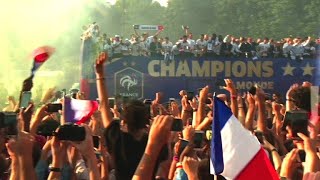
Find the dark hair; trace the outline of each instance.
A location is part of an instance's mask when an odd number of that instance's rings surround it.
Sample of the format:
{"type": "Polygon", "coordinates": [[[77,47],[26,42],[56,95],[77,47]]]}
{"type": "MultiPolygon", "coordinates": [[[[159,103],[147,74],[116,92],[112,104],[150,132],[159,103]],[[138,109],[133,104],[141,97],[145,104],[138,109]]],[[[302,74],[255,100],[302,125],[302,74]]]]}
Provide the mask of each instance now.
{"type": "Polygon", "coordinates": [[[127,124],[129,133],[130,132],[135,132],[140,129],[146,128],[146,125],[150,123],[149,122],[147,108],[143,102],[138,100],[130,100],[124,107],[123,118],[124,116],[124,122],[127,124]]]}
{"type": "Polygon", "coordinates": [[[292,96],[293,101],[296,106],[301,109],[305,110],[309,112],[311,111],[311,91],[309,87],[299,87],[299,88],[293,91],[292,96]]]}
{"type": "Polygon", "coordinates": [[[214,176],[210,174],[210,162],[208,158],[204,159],[202,159],[199,164],[198,169],[198,175],[199,179],[204,180],[211,180],[215,177],[214,176]]]}

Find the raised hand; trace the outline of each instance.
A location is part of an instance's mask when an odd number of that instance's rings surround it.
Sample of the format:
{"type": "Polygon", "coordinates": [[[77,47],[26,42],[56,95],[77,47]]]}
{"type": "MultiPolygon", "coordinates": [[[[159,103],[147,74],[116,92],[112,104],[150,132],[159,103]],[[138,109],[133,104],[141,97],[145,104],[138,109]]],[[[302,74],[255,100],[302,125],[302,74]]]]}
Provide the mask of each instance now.
{"type": "Polygon", "coordinates": [[[188,180],[189,179],[197,180],[198,179],[198,175],[197,175],[198,173],[199,161],[194,158],[185,156],[183,159],[182,164],[184,170],[188,176],[188,180]]]}
{"type": "Polygon", "coordinates": [[[304,170],[304,174],[312,172],[315,172],[320,171],[320,160],[317,154],[316,141],[312,139],[311,139],[305,135],[301,133],[298,133],[298,135],[303,141],[304,145],[304,149],[306,153],[306,156],[304,170]]]}
{"type": "Polygon", "coordinates": [[[195,96],[192,100],[188,100],[188,101],[190,105],[193,109],[197,109],[198,108],[198,104],[196,99],[195,96]]]}
{"type": "Polygon", "coordinates": [[[26,109],[20,109],[19,118],[21,121],[20,120],[22,126],[20,127],[24,128],[21,130],[28,131],[29,131],[30,127],[30,124],[33,112],[34,106],[32,102],[26,109]]]}
{"type": "Polygon", "coordinates": [[[205,103],[208,97],[209,87],[210,86],[204,86],[206,87],[202,88],[199,94],[199,102],[201,103],[205,103]]]}
{"type": "Polygon", "coordinates": [[[56,92],[55,93],[56,89],[54,86],[53,88],[51,88],[47,89],[45,93],[42,95],[41,102],[44,103],[49,103],[50,100],[55,96],[56,92]]]}
{"type": "Polygon", "coordinates": [[[162,148],[164,144],[168,142],[169,137],[172,124],[173,120],[173,117],[166,115],[162,115],[160,116],[156,116],[152,124],[150,129],[148,143],[151,144],[158,146],[156,147],[162,148]]]}
{"type": "Polygon", "coordinates": [[[298,166],[297,162],[298,150],[299,149],[292,149],[285,157],[283,160],[281,168],[280,175],[281,177],[285,177],[291,180],[293,173],[298,166]]]}
{"type": "Polygon", "coordinates": [[[286,99],[290,99],[292,97],[292,93],[297,89],[299,88],[299,84],[295,83],[297,84],[293,84],[292,87],[291,85],[286,94],[286,99]]]}
{"type": "Polygon", "coordinates": [[[183,131],[182,130],[183,138],[183,139],[188,140],[190,142],[192,141],[194,136],[195,130],[190,124],[189,126],[185,127],[183,131]]]}
{"type": "Polygon", "coordinates": [[[265,103],[265,94],[262,88],[258,87],[257,86],[256,91],[255,97],[257,102],[265,103]]]}
{"type": "Polygon", "coordinates": [[[23,81],[22,91],[31,91],[31,90],[33,86],[33,76],[31,76],[29,77],[23,81]]]}
{"type": "Polygon", "coordinates": [[[230,79],[224,79],[226,86],[224,87],[223,88],[228,91],[231,95],[237,95],[237,91],[232,80],[230,79]]]}
{"type": "Polygon", "coordinates": [[[255,104],[255,100],[253,95],[248,92],[246,96],[246,99],[249,105],[254,105],[255,104]]]}
{"type": "Polygon", "coordinates": [[[187,95],[184,95],[181,100],[182,109],[184,110],[191,111],[192,110],[190,104],[189,105],[187,95]]]}
{"type": "Polygon", "coordinates": [[[107,53],[103,52],[100,54],[99,55],[96,60],[95,65],[96,74],[102,74],[104,73],[104,69],[103,67],[105,62],[107,61],[108,57],[107,53]]]}
{"type": "Polygon", "coordinates": [[[85,129],[86,137],[85,135],[85,140],[79,143],[70,142],[80,151],[80,152],[83,156],[87,158],[91,158],[95,156],[94,154],[93,143],[92,132],[88,125],[84,124],[83,125],[85,129]]]}
{"type": "Polygon", "coordinates": [[[280,113],[281,107],[281,105],[275,102],[272,102],[272,111],[275,113],[280,113]]]}

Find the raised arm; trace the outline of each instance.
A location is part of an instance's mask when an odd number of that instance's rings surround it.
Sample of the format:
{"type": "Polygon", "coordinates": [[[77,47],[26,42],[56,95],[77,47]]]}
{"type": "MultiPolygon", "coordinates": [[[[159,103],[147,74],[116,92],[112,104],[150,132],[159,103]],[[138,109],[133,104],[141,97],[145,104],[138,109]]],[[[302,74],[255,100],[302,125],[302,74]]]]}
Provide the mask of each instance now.
{"type": "Polygon", "coordinates": [[[257,130],[259,130],[265,133],[266,133],[267,128],[266,125],[266,119],[265,110],[266,112],[265,103],[265,96],[264,91],[260,88],[256,88],[256,98],[258,110],[257,128],[257,130]]]}
{"type": "Polygon", "coordinates": [[[152,176],[158,156],[162,148],[168,141],[173,120],[174,119],[170,116],[157,116],[153,122],[151,126],[148,141],[143,157],[142,157],[138,166],[132,179],[135,180],[150,180],[155,178],[152,176]]]}
{"type": "Polygon", "coordinates": [[[137,37],[141,37],[140,36],[136,29],[134,29],[134,32],[137,37]]]}
{"type": "Polygon", "coordinates": [[[255,100],[252,94],[248,93],[247,94],[247,98],[248,108],[245,120],[245,128],[251,131],[253,131],[253,124],[255,108],[255,100]]]}
{"type": "Polygon", "coordinates": [[[230,79],[225,79],[224,82],[225,80],[226,87],[223,88],[225,89],[230,93],[230,97],[231,105],[230,107],[235,117],[238,117],[238,112],[237,95],[237,91],[232,80],[230,79]]]}
{"type": "Polygon", "coordinates": [[[102,119],[103,125],[106,129],[113,120],[112,116],[110,112],[110,109],[108,101],[108,91],[106,85],[105,86],[104,64],[108,57],[107,58],[108,55],[104,52],[100,54],[96,60],[95,67],[96,71],[96,75],[97,87],[98,95],[100,102],[100,108],[102,119]]]}
{"type": "Polygon", "coordinates": [[[159,30],[152,36],[157,36],[164,30],[159,30]]]}
{"type": "Polygon", "coordinates": [[[206,87],[202,88],[199,94],[199,100],[198,109],[196,113],[196,121],[194,127],[198,127],[204,119],[206,117],[205,110],[206,101],[208,97],[209,86],[208,88],[208,86],[204,86],[206,87]]]}
{"type": "Polygon", "coordinates": [[[305,163],[304,170],[304,174],[320,171],[320,160],[318,156],[317,157],[317,152],[316,141],[313,140],[301,133],[298,133],[298,135],[303,141],[304,145],[304,149],[306,153],[305,163]]]}
{"type": "Polygon", "coordinates": [[[286,94],[286,111],[289,111],[294,109],[294,103],[292,98],[292,94],[299,86],[299,84],[293,84],[289,89],[286,94]]]}
{"type": "Polygon", "coordinates": [[[242,125],[245,126],[245,119],[246,113],[244,109],[244,105],[242,96],[241,96],[239,93],[237,97],[238,111],[238,118],[242,125]]]}

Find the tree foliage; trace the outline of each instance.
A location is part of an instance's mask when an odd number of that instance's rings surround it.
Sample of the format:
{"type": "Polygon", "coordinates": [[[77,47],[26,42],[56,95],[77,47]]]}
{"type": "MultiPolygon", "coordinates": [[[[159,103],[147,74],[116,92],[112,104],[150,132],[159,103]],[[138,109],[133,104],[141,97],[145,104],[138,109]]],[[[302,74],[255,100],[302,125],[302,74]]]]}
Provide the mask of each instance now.
{"type": "Polygon", "coordinates": [[[243,0],[239,1],[231,0],[203,0],[199,1],[193,0],[169,0],[166,8],[162,7],[157,3],[150,0],[118,0],[116,4],[108,7],[107,9],[111,17],[105,27],[107,29],[112,28],[111,32],[121,32],[122,36],[127,36],[133,32],[132,24],[161,24],[165,25],[164,35],[169,35],[172,39],[177,39],[184,33],[181,28],[181,25],[188,25],[194,34],[209,33],[215,33],[224,35],[229,34],[240,36],[250,36],[258,38],[269,37],[277,39],[283,38],[290,35],[295,36],[316,36],[320,23],[320,17],[318,11],[320,5],[320,1],[316,0],[267,0],[263,1],[257,0],[243,0]]]}

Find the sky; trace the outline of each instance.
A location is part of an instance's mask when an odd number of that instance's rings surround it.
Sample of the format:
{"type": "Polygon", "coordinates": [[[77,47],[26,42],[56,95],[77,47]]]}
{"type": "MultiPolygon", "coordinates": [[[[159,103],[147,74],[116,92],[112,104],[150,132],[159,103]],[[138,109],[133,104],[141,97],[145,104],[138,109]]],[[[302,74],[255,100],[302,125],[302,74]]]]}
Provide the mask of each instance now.
{"type": "MultiPolygon", "coordinates": [[[[161,6],[167,6],[167,4],[168,0],[153,0],[159,2],[161,6]]],[[[106,1],[111,3],[109,4],[113,4],[117,1],[115,0],[108,0],[106,1]]]]}

